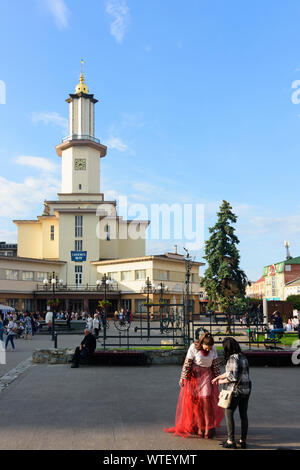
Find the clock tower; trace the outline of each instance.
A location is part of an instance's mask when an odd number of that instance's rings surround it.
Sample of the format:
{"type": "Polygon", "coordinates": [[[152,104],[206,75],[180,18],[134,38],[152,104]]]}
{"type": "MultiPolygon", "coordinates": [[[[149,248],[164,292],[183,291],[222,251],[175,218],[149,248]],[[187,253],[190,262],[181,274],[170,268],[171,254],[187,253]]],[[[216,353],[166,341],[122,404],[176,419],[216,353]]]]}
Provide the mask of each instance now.
{"type": "Polygon", "coordinates": [[[94,95],[90,94],[84,79],[83,73],[81,73],[79,84],[76,87],[74,94],[70,94],[68,99],[66,100],[69,104],[69,134],[56,148],[57,153],[62,159],[62,195],[78,195],[82,196],[100,193],[100,159],[106,156],[107,147],[101,144],[99,139],[95,139],[94,130],[95,116],[94,106],[97,102],[94,95]]]}

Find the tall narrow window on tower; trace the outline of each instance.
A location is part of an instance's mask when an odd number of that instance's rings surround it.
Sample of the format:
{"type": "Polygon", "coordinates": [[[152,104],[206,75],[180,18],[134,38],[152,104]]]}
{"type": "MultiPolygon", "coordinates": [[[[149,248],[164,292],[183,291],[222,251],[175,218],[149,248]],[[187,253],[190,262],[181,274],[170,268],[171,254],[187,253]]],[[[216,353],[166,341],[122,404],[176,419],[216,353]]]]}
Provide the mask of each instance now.
{"type": "Polygon", "coordinates": [[[83,235],[83,216],[75,216],[75,237],[82,237],[83,235]]]}
{"type": "Polygon", "coordinates": [[[82,242],[82,240],[75,240],[75,251],[82,251],[83,247],[82,242]]]}
{"type": "Polygon", "coordinates": [[[111,237],[110,239],[110,226],[108,225],[107,224],[105,228],[106,236],[106,240],[109,241],[110,241],[111,237]]]}
{"type": "Polygon", "coordinates": [[[54,225],[51,225],[50,238],[51,241],[53,241],[55,237],[54,236],[54,232],[55,228],[54,225]]]}

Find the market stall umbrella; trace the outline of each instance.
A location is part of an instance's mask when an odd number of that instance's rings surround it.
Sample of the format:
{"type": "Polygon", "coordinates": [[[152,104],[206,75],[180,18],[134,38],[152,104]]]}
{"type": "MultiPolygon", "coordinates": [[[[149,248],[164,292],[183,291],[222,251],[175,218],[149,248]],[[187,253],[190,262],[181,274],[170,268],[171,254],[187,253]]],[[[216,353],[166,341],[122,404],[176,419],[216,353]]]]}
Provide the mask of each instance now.
{"type": "Polygon", "coordinates": [[[12,313],[15,312],[15,309],[9,306],[4,305],[0,304],[0,312],[4,313],[4,314],[8,313],[12,313]]]}

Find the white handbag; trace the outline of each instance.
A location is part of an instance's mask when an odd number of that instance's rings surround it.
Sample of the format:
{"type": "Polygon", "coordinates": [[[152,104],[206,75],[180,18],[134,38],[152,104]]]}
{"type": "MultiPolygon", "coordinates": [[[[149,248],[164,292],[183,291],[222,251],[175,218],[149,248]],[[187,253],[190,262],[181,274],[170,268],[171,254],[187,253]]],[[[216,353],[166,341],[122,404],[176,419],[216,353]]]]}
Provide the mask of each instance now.
{"type": "Polygon", "coordinates": [[[232,397],[233,392],[231,391],[226,390],[223,388],[219,396],[218,406],[226,409],[227,407],[228,409],[231,403],[232,397]]]}
{"type": "Polygon", "coordinates": [[[219,395],[219,397],[218,406],[227,409],[225,408],[229,408],[232,400],[233,393],[238,387],[241,381],[242,377],[242,375],[241,375],[238,381],[235,385],[233,390],[231,391],[229,391],[223,388],[219,395]]]}

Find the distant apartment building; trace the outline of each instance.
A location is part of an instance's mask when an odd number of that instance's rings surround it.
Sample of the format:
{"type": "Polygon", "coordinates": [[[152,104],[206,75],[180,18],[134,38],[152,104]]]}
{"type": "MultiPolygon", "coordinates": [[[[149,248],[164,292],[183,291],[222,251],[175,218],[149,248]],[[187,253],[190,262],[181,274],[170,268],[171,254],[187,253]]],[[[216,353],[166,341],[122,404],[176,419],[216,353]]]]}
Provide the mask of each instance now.
{"type": "Polygon", "coordinates": [[[0,256],[17,256],[17,244],[7,244],[6,242],[2,241],[0,243],[0,256]]]}
{"type": "Polygon", "coordinates": [[[284,298],[285,301],[289,296],[294,295],[300,295],[300,277],[299,277],[294,280],[289,282],[285,285],[284,298]]]}
{"type": "Polygon", "coordinates": [[[295,257],[265,267],[263,275],[265,280],[264,297],[268,300],[286,300],[286,286],[293,281],[300,277],[300,257],[295,257]]]}
{"type": "Polygon", "coordinates": [[[251,283],[251,285],[248,285],[246,289],[246,296],[248,297],[260,299],[264,298],[265,280],[264,276],[263,275],[260,279],[255,282],[251,283]]]}

